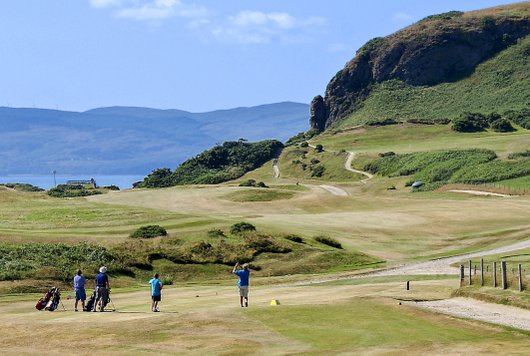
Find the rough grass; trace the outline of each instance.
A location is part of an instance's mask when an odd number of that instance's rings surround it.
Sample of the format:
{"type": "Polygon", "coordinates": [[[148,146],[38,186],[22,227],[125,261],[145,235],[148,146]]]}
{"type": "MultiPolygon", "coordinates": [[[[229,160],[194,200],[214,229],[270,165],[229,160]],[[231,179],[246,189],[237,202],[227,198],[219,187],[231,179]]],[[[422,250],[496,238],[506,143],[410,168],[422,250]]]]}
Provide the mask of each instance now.
{"type": "Polygon", "coordinates": [[[286,191],[271,189],[262,190],[254,189],[250,189],[248,190],[236,191],[228,194],[224,197],[227,199],[234,202],[264,202],[276,200],[284,200],[292,198],[295,196],[295,193],[291,191],[286,191]]]}

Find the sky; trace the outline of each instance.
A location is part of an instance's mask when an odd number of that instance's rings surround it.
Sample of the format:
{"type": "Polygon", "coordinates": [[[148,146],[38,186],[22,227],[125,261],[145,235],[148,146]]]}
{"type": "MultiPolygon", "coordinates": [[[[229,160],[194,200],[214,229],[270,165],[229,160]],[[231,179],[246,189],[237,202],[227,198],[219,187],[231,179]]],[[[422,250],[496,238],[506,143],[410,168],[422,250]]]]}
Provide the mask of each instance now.
{"type": "Polygon", "coordinates": [[[454,10],[465,11],[506,4],[510,2],[490,0],[399,0],[198,0],[6,0],[0,2],[0,106],[45,108],[78,111],[107,106],[139,106],[166,109],[172,108],[198,112],[287,101],[309,103],[314,96],[323,93],[328,82],[355,54],[356,50],[371,38],[390,34],[429,15],[454,10]]]}

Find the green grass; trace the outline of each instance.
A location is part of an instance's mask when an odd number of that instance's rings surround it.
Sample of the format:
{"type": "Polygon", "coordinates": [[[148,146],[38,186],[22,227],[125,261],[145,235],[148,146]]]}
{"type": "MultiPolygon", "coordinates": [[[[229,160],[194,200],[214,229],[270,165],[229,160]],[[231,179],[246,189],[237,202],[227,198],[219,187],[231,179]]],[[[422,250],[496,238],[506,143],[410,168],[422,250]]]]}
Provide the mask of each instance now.
{"type": "MultiPolygon", "coordinates": [[[[437,348],[468,342],[474,345],[486,344],[493,340],[505,341],[513,338],[523,340],[524,336],[517,337],[506,331],[498,330],[485,331],[482,327],[467,325],[453,319],[434,319],[430,314],[400,306],[380,303],[380,301],[357,298],[348,303],[336,305],[320,305],[251,309],[248,314],[280,334],[301,342],[308,346],[307,354],[326,354],[367,350],[393,351],[413,349],[417,351],[422,349],[420,345],[437,345],[437,348]]],[[[423,352],[429,352],[427,347],[423,352]]]]}
{"type": "Polygon", "coordinates": [[[503,180],[498,182],[501,186],[503,186],[517,190],[522,190],[520,189],[529,190],[530,186],[530,175],[529,175],[521,177],[512,179],[503,180]]]}
{"type": "Polygon", "coordinates": [[[366,122],[371,119],[377,119],[448,118],[452,119],[467,111],[485,113],[495,112],[502,113],[508,110],[521,110],[530,102],[530,79],[528,51],[530,47],[530,36],[526,36],[516,44],[501,52],[491,59],[479,65],[469,77],[455,82],[444,83],[432,86],[410,86],[396,80],[376,84],[367,100],[363,101],[363,106],[337,125],[342,128],[366,122]]]}
{"type": "Polygon", "coordinates": [[[264,189],[255,188],[251,189],[245,190],[240,190],[228,194],[224,197],[227,199],[234,202],[264,202],[276,200],[284,200],[293,198],[296,194],[292,191],[286,191],[271,189],[264,189]]]}

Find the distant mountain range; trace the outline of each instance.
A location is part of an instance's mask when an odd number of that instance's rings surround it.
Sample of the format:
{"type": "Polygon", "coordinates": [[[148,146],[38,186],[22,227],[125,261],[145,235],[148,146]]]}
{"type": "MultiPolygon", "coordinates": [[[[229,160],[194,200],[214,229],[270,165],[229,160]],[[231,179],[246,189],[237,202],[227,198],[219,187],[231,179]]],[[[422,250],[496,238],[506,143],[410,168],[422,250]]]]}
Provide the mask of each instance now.
{"type": "Polygon", "coordinates": [[[62,174],[146,174],[159,167],[175,168],[181,162],[218,143],[243,138],[250,141],[273,139],[285,140],[289,137],[308,128],[309,105],[300,103],[284,102],[253,107],[245,107],[201,113],[194,113],[178,110],[163,110],[134,107],[112,107],[95,109],[84,112],[74,112],[40,109],[0,107],[0,175],[17,174],[47,174],[54,170],[62,174]]]}

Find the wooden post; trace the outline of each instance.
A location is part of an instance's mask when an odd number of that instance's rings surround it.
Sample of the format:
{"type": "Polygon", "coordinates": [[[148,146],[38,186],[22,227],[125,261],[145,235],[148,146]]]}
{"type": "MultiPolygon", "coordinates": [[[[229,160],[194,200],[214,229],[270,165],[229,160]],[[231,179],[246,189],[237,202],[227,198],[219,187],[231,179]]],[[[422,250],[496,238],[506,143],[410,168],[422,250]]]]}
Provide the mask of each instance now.
{"type": "Polygon", "coordinates": [[[465,274],[464,265],[462,265],[464,264],[460,265],[460,286],[462,287],[465,276],[465,274]]]}
{"type": "Polygon", "coordinates": [[[477,267],[478,266],[474,265],[474,275],[476,275],[477,267]]]}
{"type": "Polygon", "coordinates": [[[505,261],[501,261],[501,277],[502,289],[507,289],[507,278],[506,263],[505,261]]]}
{"type": "Polygon", "coordinates": [[[481,286],[484,286],[484,261],[485,260],[481,259],[480,266],[480,278],[481,286]]]}
{"type": "Polygon", "coordinates": [[[518,271],[519,287],[519,291],[522,292],[523,290],[522,272],[522,265],[520,264],[518,264],[518,271]]]}
{"type": "Polygon", "coordinates": [[[407,281],[406,284],[406,290],[410,290],[410,281],[407,281]]]}
{"type": "Polygon", "coordinates": [[[489,272],[489,265],[486,265],[486,272],[489,272]]]}
{"type": "Polygon", "coordinates": [[[495,288],[497,287],[497,283],[496,270],[496,262],[493,262],[492,272],[493,286],[495,288]]]}
{"type": "Polygon", "coordinates": [[[472,262],[473,261],[469,260],[469,285],[472,285],[472,262]]]}

